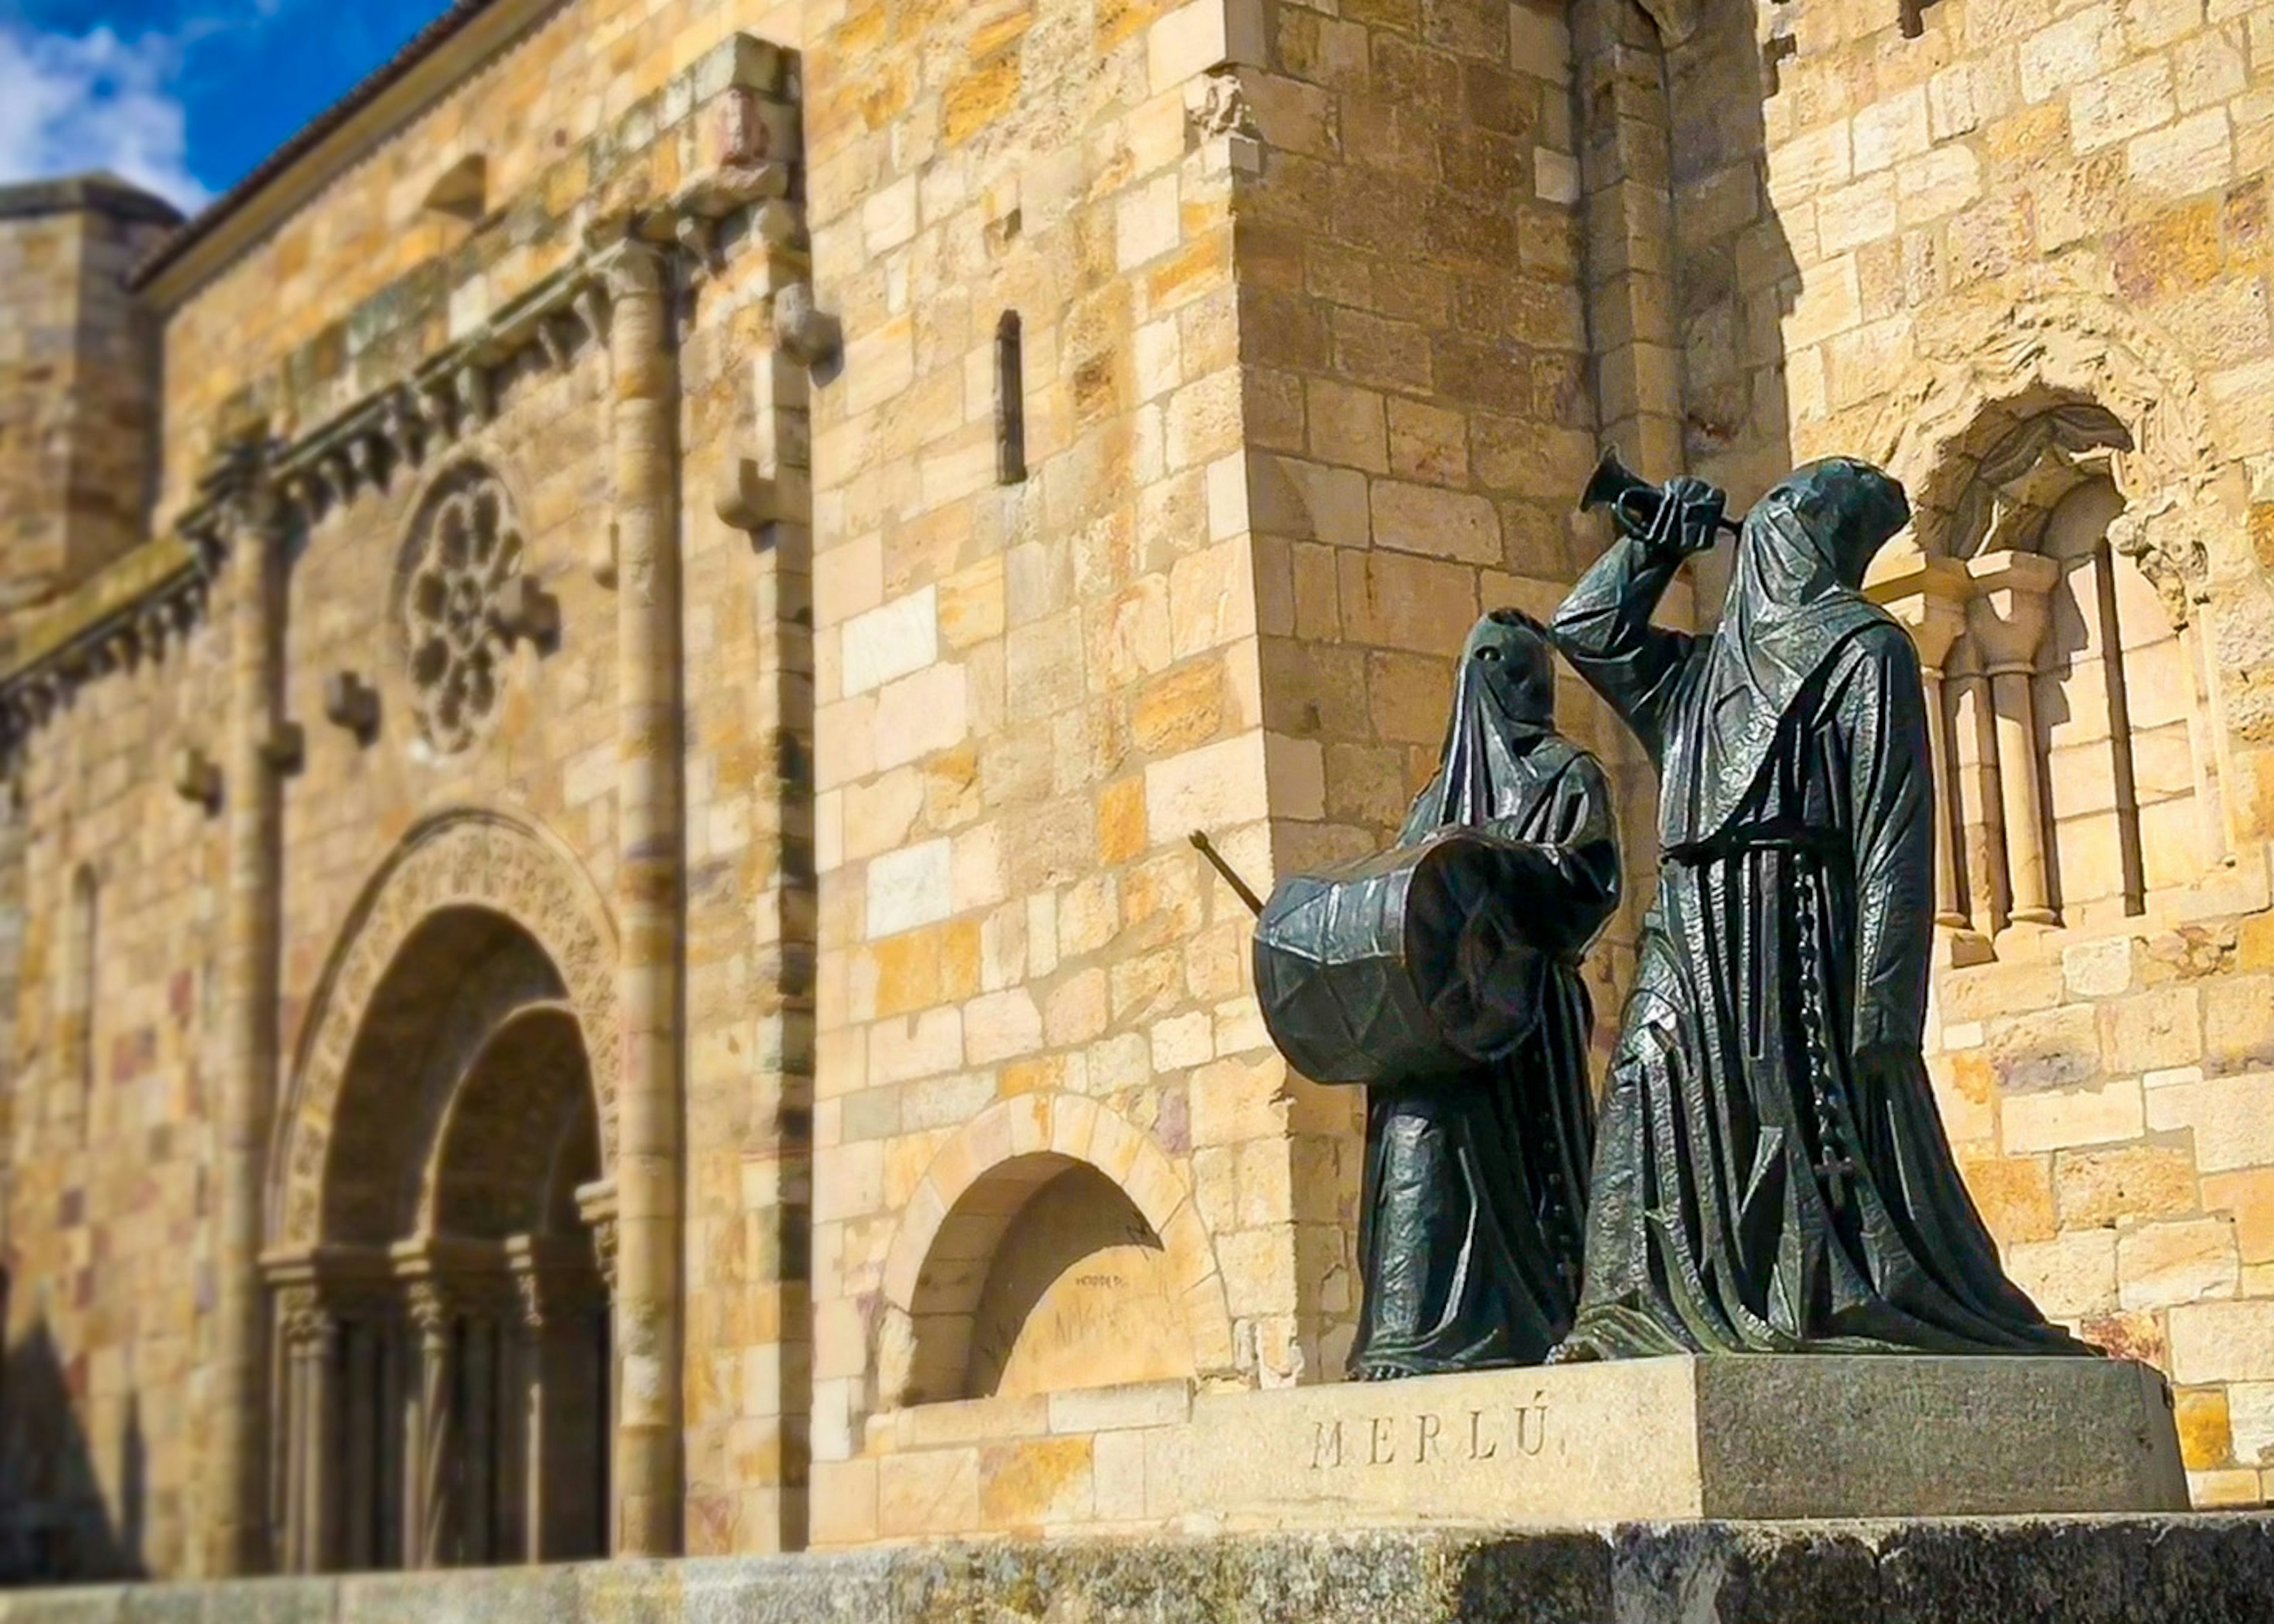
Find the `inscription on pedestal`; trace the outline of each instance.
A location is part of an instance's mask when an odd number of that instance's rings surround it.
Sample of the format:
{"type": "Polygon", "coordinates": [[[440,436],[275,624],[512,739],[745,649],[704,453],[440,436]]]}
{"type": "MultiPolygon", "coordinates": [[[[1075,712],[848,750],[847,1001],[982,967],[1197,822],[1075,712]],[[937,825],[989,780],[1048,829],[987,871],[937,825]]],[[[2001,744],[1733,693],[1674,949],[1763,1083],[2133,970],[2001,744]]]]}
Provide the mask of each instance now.
{"type": "Polygon", "coordinates": [[[1539,1456],[1547,1447],[1550,1411],[1543,1389],[1533,1394],[1529,1402],[1505,1406],[1441,1408],[1418,1407],[1357,1417],[1313,1420],[1307,1452],[1308,1470],[1481,1462],[1539,1456]]]}

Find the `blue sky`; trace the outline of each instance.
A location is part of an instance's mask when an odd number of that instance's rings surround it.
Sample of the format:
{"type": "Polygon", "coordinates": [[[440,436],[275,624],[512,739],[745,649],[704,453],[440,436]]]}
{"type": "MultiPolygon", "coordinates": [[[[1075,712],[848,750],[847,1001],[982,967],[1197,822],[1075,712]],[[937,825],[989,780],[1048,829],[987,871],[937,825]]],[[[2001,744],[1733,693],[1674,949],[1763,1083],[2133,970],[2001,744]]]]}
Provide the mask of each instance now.
{"type": "Polygon", "coordinates": [[[106,168],[192,209],[226,187],[446,8],[447,0],[0,0],[0,183],[106,168]]]}

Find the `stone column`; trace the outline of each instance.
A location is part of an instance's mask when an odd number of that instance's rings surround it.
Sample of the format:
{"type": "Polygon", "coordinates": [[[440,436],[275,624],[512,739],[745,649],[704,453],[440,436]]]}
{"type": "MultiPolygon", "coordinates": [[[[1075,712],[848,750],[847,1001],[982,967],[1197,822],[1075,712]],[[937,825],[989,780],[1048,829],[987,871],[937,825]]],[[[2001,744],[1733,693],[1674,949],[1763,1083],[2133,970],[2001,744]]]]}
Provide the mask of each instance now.
{"type": "Polygon", "coordinates": [[[496,1501],[495,1473],[498,1459],[498,1368],[503,1324],[485,1296],[462,1322],[462,1393],[464,1401],[463,1466],[459,1513],[459,1560],[466,1565],[486,1566],[496,1560],[493,1511],[496,1501]]]}
{"type": "Polygon", "coordinates": [[[295,1286],[279,1296],[279,1308],[283,1334],[287,1463],[282,1565],[291,1574],[318,1574],[334,1570],[338,1564],[339,1395],[334,1379],[342,1331],[336,1318],[312,1288],[295,1286]]]}
{"type": "Polygon", "coordinates": [[[418,1358],[415,1397],[405,1407],[404,1483],[407,1500],[403,1530],[403,1566],[412,1570],[446,1566],[456,1559],[454,1467],[457,1444],[452,1400],[456,1383],[453,1362],[456,1326],[455,1304],[437,1282],[417,1281],[407,1292],[408,1319],[418,1358]]]}
{"type": "Polygon", "coordinates": [[[345,1329],[347,1353],[343,1394],[346,1411],[343,1425],[341,1460],[341,1528],[338,1561],[342,1571],[361,1571],[375,1566],[379,1559],[373,1535],[377,1521],[377,1498],[384,1476],[383,1448],[376,1432],[381,1410],[380,1391],[381,1323],[376,1311],[368,1309],[345,1329]]]}
{"type": "Polygon", "coordinates": [[[682,856],[679,567],[674,463],[678,394],[668,264],[654,249],[628,241],[608,257],[619,649],[618,899],[621,1043],[615,1182],[620,1283],[614,1296],[618,1387],[614,1473],[615,1553],[659,1557],[679,1550],[681,1492],[681,1212],[680,1151],[683,1103],[680,1022],[682,856]]]}
{"type": "Polygon", "coordinates": [[[230,695],[226,779],[228,873],[222,951],[222,1064],[216,1200],[215,1332],[207,1482],[207,1572],[221,1575],[260,1572],[269,1566],[261,1466],[267,1402],[267,1301],[259,1271],[263,1181],[273,1110],[277,1054],[281,786],[271,748],[282,719],[282,513],[251,454],[231,472],[225,510],[230,695]]]}
{"type": "Polygon", "coordinates": [[[1951,812],[1959,801],[1950,747],[1944,680],[1946,659],[1966,623],[1966,601],[1973,587],[1965,567],[1952,560],[1924,559],[1919,568],[1873,590],[1909,631],[1920,658],[1931,774],[1930,791],[1935,825],[1934,897],[1937,925],[1963,929],[1970,923],[1962,906],[1958,879],[1958,832],[1951,812]]]}
{"type": "Polygon", "coordinates": [[[2011,899],[2008,924],[2053,925],[2059,921],[2051,905],[2044,831],[2043,770],[2035,721],[2033,690],[2037,660],[2049,620],[2049,592],[2059,575],[2059,564],[2038,554],[2005,552],[1978,557],[1967,565],[1977,591],[1968,606],[1969,623],[1981,663],[1990,680],[1994,711],[1999,785],[2004,816],[2006,864],[2011,899]]]}

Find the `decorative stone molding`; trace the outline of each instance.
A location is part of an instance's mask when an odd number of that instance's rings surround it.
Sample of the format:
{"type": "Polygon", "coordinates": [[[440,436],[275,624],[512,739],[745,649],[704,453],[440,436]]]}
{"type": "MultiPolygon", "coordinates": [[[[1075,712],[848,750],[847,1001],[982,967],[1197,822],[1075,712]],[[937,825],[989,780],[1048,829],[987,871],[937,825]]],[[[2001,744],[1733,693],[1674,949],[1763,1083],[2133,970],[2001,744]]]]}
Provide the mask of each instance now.
{"type": "Polygon", "coordinates": [[[614,1163],[617,1130],[615,1102],[621,1047],[616,984],[617,943],[612,918],[601,896],[564,847],[530,827],[487,812],[455,812],[416,827],[369,883],[350,915],[312,995],[278,1116],[270,1162],[267,1219],[271,1240],[279,1245],[312,1247],[320,1237],[323,1181],[341,1090],[364,1020],[387,972],[414,930],[437,909],[456,906],[482,906],[513,920],[539,944],[558,971],[584,1037],[598,1109],[603,1165],[614,1163]]]}

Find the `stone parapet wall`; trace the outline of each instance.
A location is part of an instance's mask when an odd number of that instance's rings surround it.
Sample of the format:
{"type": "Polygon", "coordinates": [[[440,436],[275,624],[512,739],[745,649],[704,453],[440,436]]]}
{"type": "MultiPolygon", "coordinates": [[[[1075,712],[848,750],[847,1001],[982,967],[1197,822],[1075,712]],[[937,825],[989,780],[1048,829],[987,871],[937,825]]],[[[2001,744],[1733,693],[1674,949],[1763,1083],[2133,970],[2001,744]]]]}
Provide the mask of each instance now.
{"type": "Polygon", "coordinates": [[[1978,1624],[1978,1620],[2042,1618],[2082,1624],[2256,1624],[2274,1581],[2274,1521],[2234,1515],[1825,1524],[1754,1523],[1631,1524],[1560,1533],[1449,1530],[1117,1541],[918,1545],[872,1553],[20,1594],[0,1598],[4,1624],[401,1624],[449,1617],[509,1624],[967,1624],[980,1620],[1079,1618],[1088,1624],[1638,1624],[1709,1615],[1718,1624],[1978,1624]]]}

